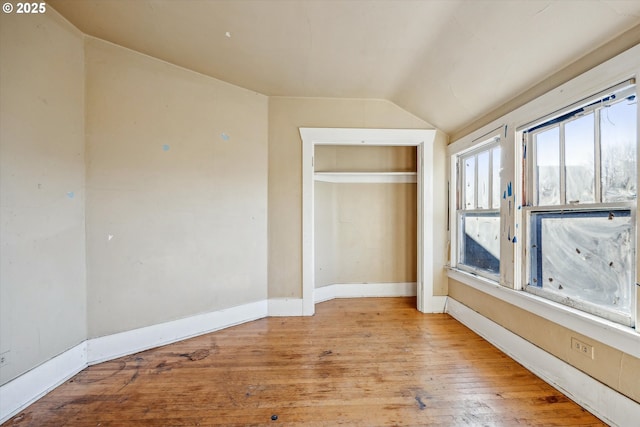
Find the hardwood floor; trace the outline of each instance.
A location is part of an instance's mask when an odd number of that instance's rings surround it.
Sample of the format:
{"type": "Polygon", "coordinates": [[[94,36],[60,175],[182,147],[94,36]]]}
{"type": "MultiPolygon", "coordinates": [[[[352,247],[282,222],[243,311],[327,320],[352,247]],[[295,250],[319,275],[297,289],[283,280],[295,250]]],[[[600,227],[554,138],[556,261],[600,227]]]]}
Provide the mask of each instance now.
{"type": "Polygon", "coordinates": [[[310,425],[394,425],[497,426],[531,425],[544,426],[602,426],[602,422],[446,314],[424,315],[415,310],[415,298],[369,298],[334,300],[317,305],[315,317],[273,318],[263,319],[87,368],[5,424],[9,426],[103,426],[310,425]]]}

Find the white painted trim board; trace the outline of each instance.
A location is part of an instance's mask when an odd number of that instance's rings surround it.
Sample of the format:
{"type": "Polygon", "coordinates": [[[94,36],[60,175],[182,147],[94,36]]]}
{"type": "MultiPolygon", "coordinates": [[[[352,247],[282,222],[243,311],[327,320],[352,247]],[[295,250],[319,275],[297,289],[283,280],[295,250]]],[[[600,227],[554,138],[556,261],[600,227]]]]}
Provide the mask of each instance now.
{"type": "Polygon", "coordinates": [[[434,160],[434,145],[441,145],[444,154],[444,140],[437,138],[438,131],[434,129],[379,129],[357,128],[309,128],[301,127],[299,130],[302,142],[302,156],[301,160],[302,178],[302,296],[305,315],[313,315],[315,308],[315,279],[314,216],[314,159],[315,145],[397,146],[417,146],[417,239],[418,243],[417,266],[417,306],[419,311],[426,312],[433,306],[441,303],[441,297],[436,297],[437,301],[431,301],[433,294],[433,283],[440,277],[433,262],[434,245],[444,242],[434,242],[433,231],[441,225],[436,223],[432,207],[434,204],[435,184],[446,177],[435,175],[434,160]]]}
{"type": "Polygon", "coordinates": [[[264,300],[238,306],[163,323],[114,334],[88,340],[87,349],[87,361],[89,365],[95,364],[169,344],[186,339],[232,326],[266,317],[268,312],[268,302],[264,300]]]}
{"type": "Polygon", "coordinates": [[[243,323],[267,317],[270,303],[266,300],[251,303],[142,328],[97,338],[89,339],[16,378],[0,387],[0,424],[4,422],[88,366],[161,346],[243,323]]]}
{"type": "Polygon", "coordinates": [[[417,172],[314,172],[314,180],[319,182],[340,183],[386,183],[390,184],[407,183],[417,183],[417,172]]]}
{"type": "Polygon", "coordinates": [[[590,338],[603,343],[640,359],[640,335],[636,329],[621,325],[535,295],[527,292],[511,289],[489,280],[469,273],[454,269],[449,269],[448,277],[500,300],[537,315],[590,338]]]}
{"type": "Polygon", "coordinates": [[[302,316],[304,315],[304,310],[303,299],[299,298],[273,298],[268,300],[268,317],[279,317],[302,316]]]}
{"type": "Polygon", "coordinates": [[[0,424],[4,422],[75,375],[87,366],[87,341],[83,342],[38,366],[0,387],[0,424]]]}
{"type": "MultiPolygon", "coordinates": [[[[302,299],[288,299],[284,298],[259,301],[227,309],[99,338],[87,340],[0,387],[0,423],[4,422],[89,365],[116,358],[224,328],[270,316],[301,315],[303,304],[302,299]]],[[[498,325],[451,298],[437,297],[439,302],[447,301],[446,312],[473,330],[537,375],[607,422],[621,426],[632,425],[631,420],[640,419],[640,405],[498,325]]],[[[315,297],[316,301],[325,301],[334,298],[351,298],[359,296],[414,296],[416,289],[416,283],[379,283],[372,284],[356,284],[337,284],[318,289],[315,297]]]]}
{"type": "MultiPolygon", "coordinates": [[[[96,338],[86,340],[0,387],[0,423],[4,422],[88,366],[100,363],[140,352],[243,323],[267,317],[292,316],[301,316],[305,314],[303,300],[294,298],[277,298],[254,302],[230,308],[96,338]]],[[[416,296],[416,283],[376,283],[374,284],[339,284],[325,287],[322,301],[337,298],[372,297],[416,296]]]]}
{"type": "Polygon", "coordinates": [[[314,289],[314,300],[316,303],[323,302],[337,298],[381,297],[389,297],[416,296],[416,282],[400,282],[396,283],[356,283],[332,284],[314,289]]]}

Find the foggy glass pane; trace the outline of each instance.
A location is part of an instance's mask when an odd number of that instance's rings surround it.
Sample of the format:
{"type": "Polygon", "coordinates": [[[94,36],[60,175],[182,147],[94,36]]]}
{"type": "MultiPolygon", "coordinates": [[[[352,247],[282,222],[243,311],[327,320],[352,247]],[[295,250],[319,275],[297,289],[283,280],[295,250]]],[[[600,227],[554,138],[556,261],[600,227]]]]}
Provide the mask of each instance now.
{"type": "Polygon", "coordinates": [[[500,178],[501,156],[501,151],[500,147],[497,147],[492,150],[493,161],[492,166],[493,169],[492,172],[493,175],[492,180],[492,209],[499,209],[500,205],[500,178]]]}
{"type": "Polygon", "coordinates": [[[594,113],[591,113],[566,123],[565,128],[565,156],[566,190],[566,202],[595,203],[594,180],[595,173],[594,158],[594,113]]]}
{"type": "Polygon", "coordinates": [[[475,268],[487,271],[493,274],[498,274],[500,264],[499,260],[500,242],[499,238],[500,228],[500,221],[499,212],[493,213],[470,213],[462,215],[460,227],[462,231],[461,236],[462,240],[459,244],[460,249],[460,263],[475,268]]]}
{"type": "Polygon", "coordinates": [[[489,151],[483,151],[477,155],[477,208],[480,209],[485,209],[489,208],[489,176],[490,172],[489,167],[489,151]]]}
{"type": "Polygon", "coordinates": [[[532,241],[530,285],[543,289],[559,301],[574,306],[570,301],[584,301],[627,314],[631,314],[634,281],[633,226],[630,211],[608,211],[557,213],[534,213],[531,218],[532,241]]]}
{"type": "Polygon", "coordinates": [[[559,151],[559,127],[556,127],[537,134],[535,138],[536,146],[537,193],[538,199],[538,205],[552,205],[560,203],[560,179],[559,170],[560,166],[559,151]]]}
{"type": "Polygon", "coordinates": [[[464,162],[464,180],[465,184],[464,193],[464,209],[475,209],[475,203],[474,199],[475,193],[475,156],[470,157],[465,159],[464,162]]]}
{"type": "Polygon", "coordinates": [[[602,109],[600,113],[601,139],[601,169],[603,202],[627,201],[635,199],[637,190],[636,185],[636,154],[637,102],[634,98],[633,101],[625,100],[602,109]]]}

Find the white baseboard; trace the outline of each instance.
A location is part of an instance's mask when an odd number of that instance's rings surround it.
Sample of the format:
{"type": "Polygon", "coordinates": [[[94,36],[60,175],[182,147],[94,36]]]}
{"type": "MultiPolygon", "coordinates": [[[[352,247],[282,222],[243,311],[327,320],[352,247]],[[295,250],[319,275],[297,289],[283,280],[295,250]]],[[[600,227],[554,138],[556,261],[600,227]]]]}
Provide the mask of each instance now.
{"type": "Polygon", "coordinates": [[[0,425],[37,400],[79,372],[87,366],[86,340],[72,348],[25,373],[0,387],[0,425]]]}
{"type": "Polygon", "coordinates": [[[636,425],[640,417],[640,404],[610,388],[570,365],[515,334],[450,297],[447,302],[447,313],[468,327],[505,353],[546,382],[558,389],[580,405],[607,423],[613,426],[627,426],[636,425]]]}
{"type": "Polygon", "coordinates": [[[402,282],[400,283],[362,283],[332,284],[314,289],[314,301],[317,303],[326,301],[337,298],[383,297],[416,296],[416,282],[402,282]]]}
{"type": "Polygon", "coordinates": [[[555,323],[635,357],[640,359],[639,331],[573,308],[530,293],[508,288],[495,282],[454,269],[450,269],[446,272],[450,278],[507,303],[542,317],[555,323]]]}
{"type": "MultiPolygon", "coordinates": [[[[89,365],[136,353],[145,350],[268,316],[298,316],[302,314],[302,299],[282,299],[265,300],[161,324],[88,340],[59,355],[4,385],[0,386],[0,423],[4,422],[35,401],[89,365]]],[[[544,380],[562,391],[575,401],[608,423],[621,426],[632,425],[640,416],[640,404],[613,390],[456,301],[450,298],[442,297],[433,302],[439,307],[447,301],[446,312],[493,344],[544,380]]],[[[416,296],[416,283],[377,283],[373,284],[336,284],[314,290],[316,303],[336,298],[410,296],[416,296]]]]}
{"type": "Polygon", "coordinates": [[[186,339],[232,326],[266,317],[268,309],[267,301],[263,300],[213,312],[193,316],[186,318],[119,333],[97,338],[89,339],[87,345],[87,360],[89,365],[95,364],[186,339]]]}
{"type": "Polygon", "coordinates": [[[86,367],[95,364],[186,339],[239,324],[267,317],[269,304],[263,300],[213,312],[106,336],[87,340],[44,363],[0,387],[0,424],[7,420],[86,367]]]}
{"type": "MultiPolygon", "coordinates": [[[[303,299],[283,298],[265,300],[168,322],[87,340],[0,387],[0,423],[4,422],[32,403],[88,366],[193,337],[243,323],[271,316],[304,316],[303,299]]],[[[376,283],[374,284],[337,284],[316,290],[316,302],[335,298],[413,296],[416,294],[416,283],[376,283]]]]}
{"type": "Polygon", "coordinates": [[[432,296],[428,298],[423,307],[419,307],[420,311],[424,313],[444,313],[446,309],[446,305],[448,300],[448,296],[432,296]]]}
{"type": "Polygon", "coordinates": [[[303,299],[291,298],[274,298],[268,300],[268,317],[273,317],[304,316],[303,305],[303,299]]]}

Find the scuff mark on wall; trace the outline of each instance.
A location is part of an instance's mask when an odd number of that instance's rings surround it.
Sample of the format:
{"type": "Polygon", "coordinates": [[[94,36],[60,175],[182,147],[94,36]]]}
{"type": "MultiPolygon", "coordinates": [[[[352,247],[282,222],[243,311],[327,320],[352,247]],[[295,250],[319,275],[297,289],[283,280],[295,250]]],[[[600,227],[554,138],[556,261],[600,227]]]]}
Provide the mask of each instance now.
{"type": "Polygon", "coordinates": [[[536,12],[533,16],[535,17],[537,15],[543,14],[551,5],[551,3],[549,2],[541,9],[536,12]]]}

